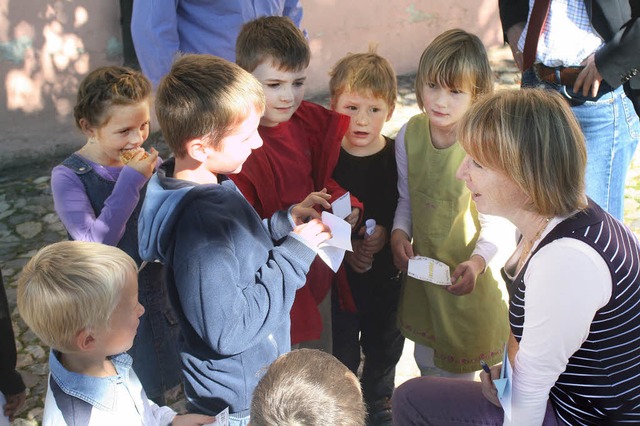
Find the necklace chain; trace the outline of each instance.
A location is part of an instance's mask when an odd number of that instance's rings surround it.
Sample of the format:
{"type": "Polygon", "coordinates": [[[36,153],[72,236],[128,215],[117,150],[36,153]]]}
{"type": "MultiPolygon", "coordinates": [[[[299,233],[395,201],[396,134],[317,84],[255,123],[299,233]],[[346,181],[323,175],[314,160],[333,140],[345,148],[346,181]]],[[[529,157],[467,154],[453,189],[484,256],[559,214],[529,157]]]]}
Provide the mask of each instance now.
{"type": "Polygon", "coordinates": [[[532,240],[527,240],[523,235],[523,249],[519,257],[518,266],[517,270],[520,271],[527,259],[535,243],[540,237],[545,229],[546,229],[549,222],[551,218],[545,218],[545,220],[541,227],[539,228],[532,240]]]}

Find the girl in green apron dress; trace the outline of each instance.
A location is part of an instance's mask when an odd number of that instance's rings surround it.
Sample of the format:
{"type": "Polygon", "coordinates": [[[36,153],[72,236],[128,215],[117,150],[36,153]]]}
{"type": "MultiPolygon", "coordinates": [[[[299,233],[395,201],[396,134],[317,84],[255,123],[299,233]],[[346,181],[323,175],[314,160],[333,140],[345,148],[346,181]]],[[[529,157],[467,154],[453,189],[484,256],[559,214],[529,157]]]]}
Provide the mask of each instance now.
{"type": "Polygon", "coordinates": [[[396,159],[398,167],[398,184],[400,197],[394,220],[391,244],[396,266],[406,273],[409,259],[415,256],[425,256],[447,264],[451,271],[451,285],[444,286],[406,276],[403,283],[398,316],[398,325],[403,335],[416,343],[416,361],[423,375],[436,375],[472,379],[482,360],[490,364],[500,362],[508,333],[507,309],[493,271],[487,267],[497,250],[490,232],[491,221],[479,214],[471,201],[473,196],[462,181],[456,179],[455,174],[466,153],[456,141],[456,125],[469,108],[481,95],[492,92],[494,79],[484,47],[478,37],[460,30],[449,30],[436,38],[422,54],[416,79],[416,93],[419,106],[423,112],[410,119],[399,132],[396,141],[396,159]]]}

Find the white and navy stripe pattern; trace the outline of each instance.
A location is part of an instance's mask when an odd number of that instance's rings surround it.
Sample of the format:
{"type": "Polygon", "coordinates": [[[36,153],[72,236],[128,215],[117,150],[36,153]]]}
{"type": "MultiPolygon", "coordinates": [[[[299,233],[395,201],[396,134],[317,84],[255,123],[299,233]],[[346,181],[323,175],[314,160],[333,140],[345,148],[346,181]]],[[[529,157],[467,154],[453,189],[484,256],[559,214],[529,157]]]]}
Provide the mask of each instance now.
{"type": "MultiPolygon", "coordinates": [[[[613,283],[612,296],[608,303],[596,313],[587,339],[580,348],[569,360],[565,372],[560,375],[550,394],[550,399],[558,415],[567,423],[573,425],[595,425],[640,424],[640,246],[636,237],[631,231],[604,211],[590,200],[588,208],[556,226],[541,242],[534,253],[553,240],[566,237],[578,239],[590,245],[601,255],[609,267],[613,283]]],[[[525,314],[524,297],[526,286],[523,278],[528,261],[510,288],[510,317],[511,329],[518,342],[521,338],[525,314]]]]}

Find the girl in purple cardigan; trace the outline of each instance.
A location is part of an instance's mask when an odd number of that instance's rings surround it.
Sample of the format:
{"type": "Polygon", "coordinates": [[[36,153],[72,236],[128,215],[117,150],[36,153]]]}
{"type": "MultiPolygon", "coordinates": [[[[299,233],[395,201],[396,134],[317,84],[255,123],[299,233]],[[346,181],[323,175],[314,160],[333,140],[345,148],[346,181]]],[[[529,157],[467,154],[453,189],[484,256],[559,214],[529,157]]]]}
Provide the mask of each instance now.
{"type": "Polygon", "coordinates": [[[133,366],[149,398],[160,405],[164,405],[164,391],[179,384],[179,361],[176,343],[179,329],[167,299],[163,278],[163,270],[160,264],[142,265],[138,252],[137,221],[148,181],[160,161],[156,149],[146,152],[141,146],[149,135],[151,84],[141,73],[127,68],[112,66],[97,69],[89,74],[80,85],[74,110],[76,124],[87,137],[86,144],[53,169],[51,183],[55,208],[71,239],[103,243],[121,248],[137,261],[139,269],[139,302],[147,309],[141,320],[133,347],[129,352],[134,361],[133,366]]]}

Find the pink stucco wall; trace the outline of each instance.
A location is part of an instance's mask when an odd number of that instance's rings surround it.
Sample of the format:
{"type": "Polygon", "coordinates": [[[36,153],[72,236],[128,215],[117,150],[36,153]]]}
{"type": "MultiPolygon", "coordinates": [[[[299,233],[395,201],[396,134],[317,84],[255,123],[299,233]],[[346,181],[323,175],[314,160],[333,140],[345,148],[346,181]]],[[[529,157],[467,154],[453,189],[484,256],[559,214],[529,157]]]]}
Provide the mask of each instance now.
{"type": "MultiPolygon", "coordinates": [[[[23,162],[36,152],[44,155],[70,151],[80,145],[81,135],[74,129],[72,112],[77,84],[89,70],[101,65],[121,63],[121,38],[118,2],[114,0],[0,0],[0,165],[23,162]]],[[[501,42],[496,0],[347,0],[301,0],[305,10],[303,25],[308,32],[313,58],[309,69],[307,95],[319,94],[327,90],[327,72],[340,57],[349,52],[366,51],[371,44],[378,45],[378,52],[390,59],[398,74],[414,73],[421,51],[440,32],[449,28],[460,27],[479,35],[489,48],[501,42]]]]}
{"type": "Polygon", "coordinates": [[[487,47],[494,46],[502,42],[502,38],[496,0],[349,0],[301,0],[304,7],[303,27],[307,30],[312,51],[312,59],[308,74],[309,80],[308,91],[314,93],[326,91],[328,80],[327,74],[332,65],[340,58],[349,52],[366,52],[370,45],[377,45],[377,52],[391,61],[399,75],[415,72],[421,53],[433,38],[446,29],[461,28],[479,35],[487,47]]]}

